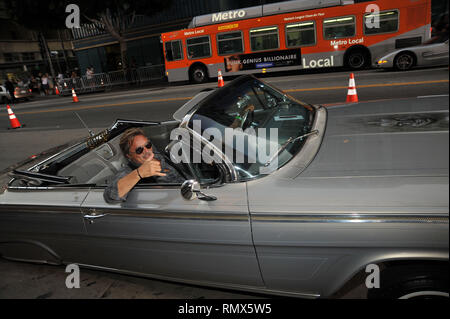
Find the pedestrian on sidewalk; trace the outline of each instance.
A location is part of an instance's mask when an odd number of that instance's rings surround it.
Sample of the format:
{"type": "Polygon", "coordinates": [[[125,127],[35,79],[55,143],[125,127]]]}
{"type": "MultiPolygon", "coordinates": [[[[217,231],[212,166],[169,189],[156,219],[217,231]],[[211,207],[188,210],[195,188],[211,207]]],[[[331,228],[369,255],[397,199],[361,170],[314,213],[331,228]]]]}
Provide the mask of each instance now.
{"type": "Polygon", "coordinates": [[[14,94],[15,88],[14,84],[11,82],[9,78],[6,78],[4,85],[7,91],[9,92],[11,103],[15,103],[16,99],[14,94]]]}
{"type": "Polygon", "coordinates": [[[49,95],[49,82],[48,73],[45,73],[42,77],[41,79],[42,87],[43,90],[45,95],[49,95]]]}
{"type": "Polygon", "coordinates": [[[93,85],[94,87],[94,82],[93,78],[94,74],[94,70],[93,66],[91,66],[86,69],[86,78],[88,86],[92,87],[93,85]]]}
{"type": "Polygon", "coordinates": [[[77,87],[77,73],[74,71],[72,71],[71,75],[72,89],[76,89],[77,87]]]}

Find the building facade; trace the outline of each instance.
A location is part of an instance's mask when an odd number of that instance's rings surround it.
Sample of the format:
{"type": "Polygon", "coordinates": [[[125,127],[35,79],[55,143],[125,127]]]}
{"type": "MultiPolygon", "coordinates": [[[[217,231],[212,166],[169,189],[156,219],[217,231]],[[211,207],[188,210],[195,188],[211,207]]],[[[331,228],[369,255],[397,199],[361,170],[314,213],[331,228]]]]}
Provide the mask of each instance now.
{"type": "Polygon", "coordinates": [[[0,0],[0,82],[4,81],[7,76],[15,80],[23,80],[39,73],[51,73],[52,68],[55,74],[78,68],[77,60],[73,49],[71,32],[67,29],[59,30],[54,30],[43,33],[38,33],[27,29],[9,18],[5,10],[4,3],[0,0]],[[50,67],[50,60],[53,68],[50,67]]]}
{"type": "MultiPolygon", "coordinates": [[[[187,28],[193,17],[218,12],[279,2],[279,0],[173,0],[171,6],[163,11],[149,17],[145,16],[137,16],[135,22],[125,34],[127,45],[128,66],[133,67],[139,67],[164,64],[163,50],[160,40],[160,33],[187,28]]],[[[119,43],[107,33],[100,31],[92,25],[85,25],[79,29],[73,29],[73,43],[75,53],[82,71],[90,66],[94,67],[95,72],[107,72],[121,69],[121,56],[119,43]]],[[[432,0],[434,14],[443,10],[448,12],[448,5],[446,0],[432,0]]],[[[349,3],[365,2],[369,0],[349,0],[349,3]]]]}
{"type": "MultiPolygon", "coordinates": [[[[13,75],[46,73],[51,74],[51,68],[55,74],[76,71],[78,75],[83,75],[88,67],[93,67],[95,73],[108,72],[122,69],[120,46],[117,40],[108,33],[91,24],[86,24],[79,28],[54,30],[41,34],[28,30],[8,17],[4,9],[3,0],[0,0],[0,83],[8,75],[13,75]]],[[[149,16],[137,15],[133,23],[124,34],[127,44],[127,51],[128,65],[132,68],[164,64],[163,50],[160,38],[160,33],[187,28],[193,17],[213,13],[271,3],[281,2],[277,0],[172,0],[171,5],[162,11],[149,16]]],[[[444,0],[432,0],[433,14],[436,18],[444,12],[448,12],[448,2],[444,0]]],[[[368,0],[349,0],[349,2],[359,2],[368,0]]]]}
{"type": "MultiPolygon", "coordinates": [[[[128,64],[131,68],[164,64],[163,51],[160,36],[163,32],[186,28],[194,16],[257,5],[264,3],[279,2],[268,0],[189,0],[184,1],[173,0],[170,7],[149,17],[137,15],[133,24],[125,34],[127,49],[128,64]]],[[[99,30],[93,25],[85,25],[78,29],[73,29],[73,45],[82,73],[88,66],[93,66],[96,73],[113,71],[121,69],[121,55],[119,42],[107,33],[99,30]]]]}

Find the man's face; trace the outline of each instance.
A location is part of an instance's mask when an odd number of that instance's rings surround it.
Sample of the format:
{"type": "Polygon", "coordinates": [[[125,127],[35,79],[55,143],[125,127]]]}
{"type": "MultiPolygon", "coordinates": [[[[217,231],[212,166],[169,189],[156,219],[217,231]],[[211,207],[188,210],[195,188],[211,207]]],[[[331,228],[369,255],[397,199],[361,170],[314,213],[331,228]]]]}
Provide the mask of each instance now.
{"type": "Polygon", "coordinates": [[[136,164],[141,165],[146,160],[153,155],[153,152],[152,147],[148,148],[145,146],[149,146],[150,141],[144,136],[142,135],[138,135],[134,137],[134,138],[129,150],[129,154],[127,155],[130,160],[136,164]],[[142,150],[141,154],[140,150],[142,150]]]}

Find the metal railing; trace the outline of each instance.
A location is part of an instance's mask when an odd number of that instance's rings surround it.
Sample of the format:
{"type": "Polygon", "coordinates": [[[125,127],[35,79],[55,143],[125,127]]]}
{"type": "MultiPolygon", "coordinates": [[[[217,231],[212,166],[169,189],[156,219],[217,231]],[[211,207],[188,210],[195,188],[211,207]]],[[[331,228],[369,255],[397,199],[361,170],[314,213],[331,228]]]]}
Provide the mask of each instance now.
{"type": "Polygon", "coordinates": [[[72,88],[75,89],[76,93],[82,93],[106,91],[111,90],[111,88],[115,86],[138,85],[144,84],[144,83],[163,79],[165,75],[165,70],[164,65],[153,65],[155,66],[150,66],[133,69],[115,71],[90,75],[86,75],[78,77],[65,78],[57,82],[61,95],[68,95],[72,93],[72,88]]]}

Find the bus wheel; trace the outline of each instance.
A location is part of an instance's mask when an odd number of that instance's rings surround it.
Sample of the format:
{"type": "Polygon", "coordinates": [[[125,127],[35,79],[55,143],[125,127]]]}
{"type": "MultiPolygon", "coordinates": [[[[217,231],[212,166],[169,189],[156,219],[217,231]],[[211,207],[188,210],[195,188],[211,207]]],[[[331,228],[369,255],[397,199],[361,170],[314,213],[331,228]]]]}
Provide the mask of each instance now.
{"type": "Polygon", "coordinates": [[[347,66],[353,70],[357,70],[362,68],[366,66],[369,62],[369,57],[367,53],[362,50],[357,49],[359,50],[353,50],[348,53],[346,57],[346,62],[347,66]]]}
{"type": "Polygon", "coordinates": [[[415,58],[413,54],[408,52],[402,52],[396,56],[394,61],[394,65],[395,69],[402,71],[408,70],[412,68],[414,66],[415,62],[415,58]]]}
{"type": "Polygon", "coordinates": [[[192,82],[197,84],[206,82],[208,78],[207,72],[205,67],[201,65],[195,65],[197,66],[193,66],[190,72],[190,78],[192,82]]]}

